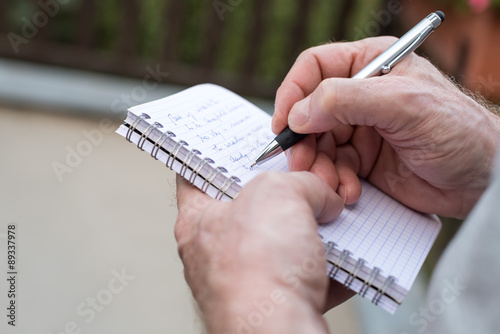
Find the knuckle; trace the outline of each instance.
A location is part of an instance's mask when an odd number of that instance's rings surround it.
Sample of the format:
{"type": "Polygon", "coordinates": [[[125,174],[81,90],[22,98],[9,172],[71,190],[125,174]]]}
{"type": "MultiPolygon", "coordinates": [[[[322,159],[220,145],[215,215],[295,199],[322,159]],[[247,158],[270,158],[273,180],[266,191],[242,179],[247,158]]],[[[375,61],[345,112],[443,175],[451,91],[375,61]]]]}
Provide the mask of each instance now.
{"type": "Polygon", "coordinates": [[[416,120],[424,117],[425,113],[422,113],[423,110],[427,110],[429,106],[436,102],[436,97],[433,88],[427,84],[422,84],[423,81],[417,80],[414,78],[402,76],[398,76],[388,81],[385,87],[397,99],[402,118],[409,120],[416,120]]]}
{"type": "Polygon", "coordinates": [[[329,109],[331,104],[335,103],[335,99],[330,96],[332,96],[331,91],[332,90],[334,85],[333,80],[334,79],[330,78],[322,81],[319,85],[317,89],[317,97],[321,111],[323,112],[329,109]]]}
{"type": "Polygon", "coordinates": [[[332,78],[329,78],[322,81],[317,88],[311,108],[311,115],[317,114],[322,120],[332,117],[332,111],[340,107],[339,103],[341,102],[337,99],[336,88],[336,79],[332,78]]]}
{"type": "Polygon", "coordinates": [[[290,189],[289,182],[289,175],[284,173],[274,172],[269,172],[258,175],[252,182],[248,184],[247,191],[242,195],[246,196],[250,196],[253,194],[259,194],[259,199],[266,199],[279,198],[286,192],[290,189]]]}
{"type": "Polygon", "coordinates": [[[185,259],[185,248],[182,244],[178,244],[177,249],[177,251],[182,262],[183,261],[184,263],[185,259]]]}
{"type": "Polygon", "coordinates": [[[380,50],[385,51],[386,49],[397,41],[398,41],[398,38],[394,36],[380,36],[376,37],[370,37],[360,41],[365,44],[364,47],[368,48],[373,49],[374,47],[380,50]]]}
{"type": "Polygon", "coordinates": [[[386,46],[384,44],[384,48],[387,46],[387,47],[393,44],[399,40],[397,37],[393,36],[383,36],[379,38],[378,43],[381,41],[386,44],[386,46]]]}
{"type": "Polygon", "coordinates": [[[186,221],[184,217],[179,213],[178,218],[177,216],[176,222],[174,226],[174,235],[177,242],[179,242],[183,240],[186,233],[186,221]]]}
{"type": "Polygon", "coordinates": [[[286,177],[284,173],[272,172],[268,172],[270,173],[264,173],[260,175],[256,178],[256,183],[265,185],[271,189],[278,189],[282,188],[282,186],[286,184],[286,180],[285,182],[286,177]]]}
{"type": "Polygon", "coordinates": [[[403,105],[409,105],[414,104],[420,107],[419,102],[423,100],[428,101],[428,97],[433,95],[426,87],[419,84],[414,81],[416,80],[406,77],[400,77],[392,83],[390,89],[400,96],[403,100],[403,105]],[[415,86],[420,86],[418,88],[415,86]]]}
{"type": "Polygon", "coordinates": [[[266,173],[264,183],[267,189],[266,193],[271,197],[281,198],[281,199],[294,197],[293,198],[301,197],[304,192],[304,189],[308,189],[310,187],[314,188],[318,186],[319,178],[315,175],[309,172],[295,172],[290,174],[282,173],[266,173]]]}
{"type": "Polygon", "coordinates": [[[296,63],[304,63],[309,64],[312,62],[313,64],[317,64],[317,57],[318,51],[325,47],[328,47],[328,43],[327,45],[323,45],[311,47],[301,52],[297,58],[296,63]]]}
{"type": "Polygon", "coordinates": [[[186,219],[186,217],[179,215],[174,226],[174,235],[177,242],[177,250],[179,255],[181,259],[185,264],[186,260],[186,255],[192,247],[194,237],[191,232],[191,224],[193,224],[193,220],[186,219]]]}
{"type": "Polygon", "coordinates": [[[314,50],[318,47],[311,47],[301,52],[297,58],[297,60],[301,60],[308,59],[313,56],[314,50]]]}

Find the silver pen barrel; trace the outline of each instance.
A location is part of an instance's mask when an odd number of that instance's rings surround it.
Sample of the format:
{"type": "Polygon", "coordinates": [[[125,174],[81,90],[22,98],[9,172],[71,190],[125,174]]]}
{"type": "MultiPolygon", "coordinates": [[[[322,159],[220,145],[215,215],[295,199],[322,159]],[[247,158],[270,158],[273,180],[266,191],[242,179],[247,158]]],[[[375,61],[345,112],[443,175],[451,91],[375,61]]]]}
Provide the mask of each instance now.
{"type": "Polygon", "coordinates": [[[425,40],[435,29],[441,25],[442,19],[436,13],[432,13],[429,15],[403,36],[384,52],[377,57],[368,65],[351,78],[362,79],[372,77],[381,74],[384,67],[391,64],[391,67],[397,63],[393,61],[402,59],[401,55],[413,52],[418,46],[422,44],[425,40]]]}

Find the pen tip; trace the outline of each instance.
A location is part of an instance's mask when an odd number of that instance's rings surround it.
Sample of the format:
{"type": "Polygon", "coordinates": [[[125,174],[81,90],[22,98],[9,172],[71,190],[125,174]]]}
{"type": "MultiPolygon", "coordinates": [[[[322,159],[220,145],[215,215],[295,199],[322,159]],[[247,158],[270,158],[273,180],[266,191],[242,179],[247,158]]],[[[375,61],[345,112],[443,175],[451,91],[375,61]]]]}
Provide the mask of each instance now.
{"type": "Polygon", "coordinates": [[[252,168],[257,165],[257,162],[255,162],[249,167],[252,168]]]}
{"type": "Polygon", "coordinates": [[[442,22],[446,21],[445,20],[445,16],[443,12],[441,11],[436,11],[435,14],[438,15],[442,22]]]}

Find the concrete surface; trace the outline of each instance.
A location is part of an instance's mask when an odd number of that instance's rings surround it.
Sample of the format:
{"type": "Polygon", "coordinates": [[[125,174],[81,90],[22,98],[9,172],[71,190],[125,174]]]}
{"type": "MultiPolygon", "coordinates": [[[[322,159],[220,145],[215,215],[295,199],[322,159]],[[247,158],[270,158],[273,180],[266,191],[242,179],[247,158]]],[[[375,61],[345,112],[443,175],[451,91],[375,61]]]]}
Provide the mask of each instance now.
{"type": "MultiPolygon", "coordinates": [[[[0,101],[35,109],[61,110],[66,113],[90,115],[100,117],[116,117],[118,113],[132,106],[161,98],[186,88],[165,83],[169,76],[160,66],[153,64],[149,65],[144,68],[144,79],[134,79],[99,73],[31,63],[20,61],[0,58],[0,101]],[[151,73],[155,74],[156,80],[152,79],[151,73]]],[[[274,108],[273,103],[264,99],[250,98],[248,99],[267,112],[272,113],[274,108]]]]}

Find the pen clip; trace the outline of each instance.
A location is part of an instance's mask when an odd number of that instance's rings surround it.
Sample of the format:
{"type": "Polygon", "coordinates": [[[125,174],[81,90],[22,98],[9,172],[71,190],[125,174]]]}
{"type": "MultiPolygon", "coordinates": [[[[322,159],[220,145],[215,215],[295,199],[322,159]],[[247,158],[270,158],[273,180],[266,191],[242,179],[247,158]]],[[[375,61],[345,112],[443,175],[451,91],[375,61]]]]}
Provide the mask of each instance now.
{"type": "Polygon", "coordinates": [[[411,44],[398,55],[387,64],[382,66],[381,70],[383,74],[388,74],[396,64],[406,56],[416,50],[427,38],[436,28],[429,26],[423,32],[419,34],[411,44]]]}

